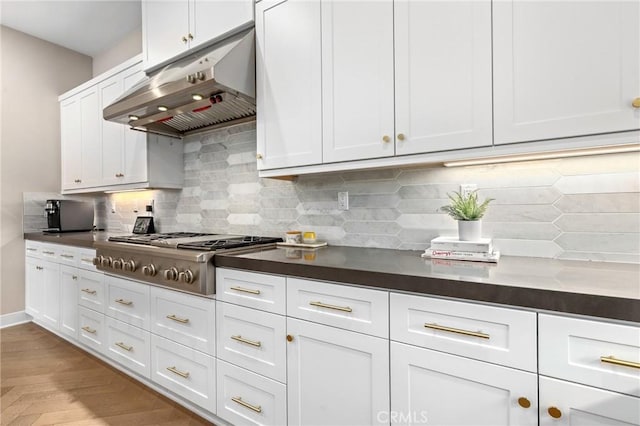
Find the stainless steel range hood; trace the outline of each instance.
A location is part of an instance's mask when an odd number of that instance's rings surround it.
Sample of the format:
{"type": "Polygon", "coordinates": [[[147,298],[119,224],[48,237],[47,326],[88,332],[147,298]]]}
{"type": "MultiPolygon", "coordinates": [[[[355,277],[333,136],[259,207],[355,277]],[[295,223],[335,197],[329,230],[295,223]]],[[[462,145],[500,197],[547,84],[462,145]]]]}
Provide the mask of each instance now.
{"type": "Polygon", "coordinates": [[[102,111],[105,120],[128,124],[133,129],[180,138],[184,136],[208,130],[254,120],[256,112],[255,99],[255,42],[254,29],[235,35],[215,45],[168,66],[140,82],[102,111]]]}

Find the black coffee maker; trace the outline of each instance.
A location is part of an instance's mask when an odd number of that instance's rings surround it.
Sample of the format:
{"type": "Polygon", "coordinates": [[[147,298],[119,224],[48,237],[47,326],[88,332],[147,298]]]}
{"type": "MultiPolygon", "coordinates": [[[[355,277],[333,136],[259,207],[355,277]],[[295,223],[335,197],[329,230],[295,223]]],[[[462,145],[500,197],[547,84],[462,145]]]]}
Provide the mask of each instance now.
{"type": "Polygon", "coordinates": [[[47,200],[45,204],[45,210],[47,218],[47,228],[46,232],[61,232],[84,231],[89,231],[93,229],[94,217],[94,206],[92,202],[88,202],[71,200],[47,200]]]}

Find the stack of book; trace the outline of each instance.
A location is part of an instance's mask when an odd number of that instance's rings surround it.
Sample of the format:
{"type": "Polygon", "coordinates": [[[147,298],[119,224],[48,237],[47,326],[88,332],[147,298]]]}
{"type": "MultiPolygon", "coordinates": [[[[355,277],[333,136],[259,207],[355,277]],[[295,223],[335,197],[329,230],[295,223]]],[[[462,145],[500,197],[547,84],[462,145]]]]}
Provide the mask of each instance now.
{"type": "Polygon", "coordinates": [[[438,237],[431,240],[431,245],[421,256],[425,258],[476,261],[496,263],[500,257],[499,251],[494,251],[491,238],[483,238],[473,241],[464,241],[460,240],[456,237],[438,237]]]}

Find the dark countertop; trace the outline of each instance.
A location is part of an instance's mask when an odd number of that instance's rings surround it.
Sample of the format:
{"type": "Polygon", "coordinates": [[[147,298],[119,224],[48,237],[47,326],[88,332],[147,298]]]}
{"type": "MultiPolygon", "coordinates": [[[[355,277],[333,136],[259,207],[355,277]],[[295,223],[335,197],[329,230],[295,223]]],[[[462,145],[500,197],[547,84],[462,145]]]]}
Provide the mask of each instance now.
{"type": "Polygon", "coordinates": [[[410,292],[510,305],[520,307],[569,313],[636,322],[640,322],[640,265],[632,264],[559,260],[538,258],[502,256],[498,264],[474,262],[422,259],[417,251],[332,246],[313,250],[301,250],[282,248],[242,253],[215,255],[216,266],[368,286],[391,290],[410,292]]]}
{"type": "Polygon", "coordinates": [[[48,233],[39,232],[24,233],[24,239],[27,240],[43,242],[66,245],[87,248],[93,248],[93,243],[97,241],[106,241],[109,236],[123,234],[122,232],[118,233],[111,233],[100,231],[87,231],[83,232],[48,233]]]}

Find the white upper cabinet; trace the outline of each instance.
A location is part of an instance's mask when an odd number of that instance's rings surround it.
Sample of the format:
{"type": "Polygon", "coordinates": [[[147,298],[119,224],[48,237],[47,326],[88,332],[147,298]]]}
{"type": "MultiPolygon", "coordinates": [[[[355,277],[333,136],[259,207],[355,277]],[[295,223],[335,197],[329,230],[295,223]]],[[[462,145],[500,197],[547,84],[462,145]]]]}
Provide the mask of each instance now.
{"type": "Polygon", "coordinates": [[[81,182],[82,144],[81,135],[80,110],[80,103],[78,98],[74,97],[65,100],[60,103],[61,119],[61,151],[62,157],[61,166],[62,188],[73,188],[80,187],[81,182]]]}
{"type": "Polygon", "coordinates": [[[173,0],[167,1],[143,0],[142,5],[143,37],[143,48],[145,55],[145,69],[152,69],[189,50],[203,45],[215,38],[222,36],[237,27],[253,20],[253,2],[249,0],[173,0]]]}
{"type": "Polygon", "coordinates": [[[393,2],[389,0],[361,2],[337,0],[322,2],[322,81],[323,163],[390,156],[395,154],[393,139],[394,127],[393,48],[393,2]]]}
{"type": "MultiPolygon", "coordinates": [[[[124,183],[142,182],[146,180],[148,175],[148,169],[147,158],[148,154],[147,145],[147,136],[142,132],[129,129],[125,125],[124,136],[124,144],[122,152],[123,156],[122,163],[122,174],[125,174],[121,178],[124,183]]],[[[125,92],[145,77],[145,75],[140,64],[122,72],[123,88],[125,92]]]]}
{"type": "Polygon", "coordinates": [[[396,155],[457,149],[479,146],[488,146],[492,145],[491,42],[491,0],[463,1],[419,1],[395,0],[394,4],[395,62],[395,85],[396,155]]]}
{"type": "Polygon", "coordinates": [[[321,45],[320,0],[286,0],[282,1],[264,0],[256,5],[257,78],[257,152],[259,169],[270,169],[322,163],[321,45]]]}
{"type": "Polygon", "coordinates": [[[633,108],[632,103],[640,97],[640,0],[626,1],[566,1],[550,2],[528,1],[495,1],[493,7],[494,107],[495,143],[499,144],[559,138],[640,129],[640,106],[633,108]]]}
{"type": "MultiPolygon", "coordinates": [[[[121,177],[122,172],[123,144],[126,127],[122,124],[101,120],[102,140],[102,181],[107,184],[116,184],[121,177]]],[[[119,96],[123,93],[123,83],[121,75],[117,74],[99,84],[98,89],[100,94],[101,104],[101,110],[110,104],[119,96]]]]}

